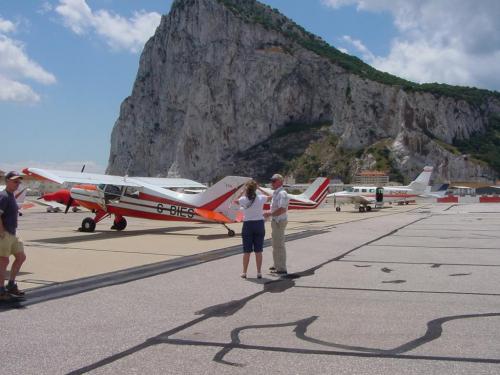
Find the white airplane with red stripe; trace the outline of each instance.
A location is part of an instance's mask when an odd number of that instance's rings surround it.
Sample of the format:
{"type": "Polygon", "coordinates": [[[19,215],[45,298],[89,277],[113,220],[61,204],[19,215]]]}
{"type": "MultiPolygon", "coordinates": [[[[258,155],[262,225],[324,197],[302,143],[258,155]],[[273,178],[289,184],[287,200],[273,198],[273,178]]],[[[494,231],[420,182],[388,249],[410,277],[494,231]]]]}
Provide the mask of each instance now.
{"type": "Polygon", "coordinates": [[[416,179],[406,186],[387,186],[383,187],[367,186],[353,186],[344,191],[330,194],[326,197],[333,198],[336,206],[336,210],[340,212],[340,206],[337,204],[348,203],[352,203],[356,209],[360,212],[370,211],[374,208],[381,208],[385,202],[399,202],[408,203],[409,200],[413,200],[418,197],[424,197],[428,195],[430,190],[429,186],[430,178],[434,167],[428,166],[427,165],[416,179]]]}
{"type": "MultiPolygon", "coordinates": [[[[302,194],[288,194],[289,199],[288,210],[295,210],[314,209],[319,207],[325,202],[328,192],[330,180],[324,177],[317,177],[313,182],[302,194]]],[[[273,195],[273,189],[261,188],[267,195],[273,195]]],[[[270,210],[270,205],[268,202],[264,207],[265,210],[270,210]]]]}
{"type": "MultiPolygon", "coordinates": [[[[126,228],[127,222],[125,217],[133,217],[156,220],[173,221],[189,221],[218,223],[224,225],[228,231],[228,236],[234,236],[234,231],[228,228],[225,224],[241,221],[243,213],[232,203],[241,192],[246,182],[251,179],[247,177],[229,176],[224,178],[209,188],[192,180],[173,178],[130,177],[40,169],[36,168],[27,168],[22,171],[28,175],[61,183],[77,183],[70,190],[71,198],[84,207],[95,212],[95,218],[88,217],[83,220],[80,230],[84,232],[93,232],[97,224],[105,218],[114,215],[114,220],[111,229],[120,231],[126,228]],[[207,188],[202,192],[194,194],[182,193],[171,189],[180,189],[207,188]]],[[[67,208],[74,202],[69,201],[67,208]]]]}

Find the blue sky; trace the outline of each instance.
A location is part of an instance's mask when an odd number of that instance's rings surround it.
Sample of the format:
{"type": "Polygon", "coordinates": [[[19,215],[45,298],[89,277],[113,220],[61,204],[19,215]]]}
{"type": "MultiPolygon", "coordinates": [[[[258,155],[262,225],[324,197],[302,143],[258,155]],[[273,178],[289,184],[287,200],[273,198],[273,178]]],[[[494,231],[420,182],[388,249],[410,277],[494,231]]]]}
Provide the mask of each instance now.
{"type": "MultiPolygon", "coordinates": [[[[84,162],[88,171],[103,172],[107,165],[111,130],[118,116],[120,104],[131,92],[143,45],[154,32],[162,14],[168,13],[172,0],[0,0],[0,138],[0,169],[7,170],[30,166],[78,170],[84,162]]],[[[377,68],[417,82],[440,82],[500,90],[500,0],[263,0],[335,47],[359,57],[377,68]]]]}

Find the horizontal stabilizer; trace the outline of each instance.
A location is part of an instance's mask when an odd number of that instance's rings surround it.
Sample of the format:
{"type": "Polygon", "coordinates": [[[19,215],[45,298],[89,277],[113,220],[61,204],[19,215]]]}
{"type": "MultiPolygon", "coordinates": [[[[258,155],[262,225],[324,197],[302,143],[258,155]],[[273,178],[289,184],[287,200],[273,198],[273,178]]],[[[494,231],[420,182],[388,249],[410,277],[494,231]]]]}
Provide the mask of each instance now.
{"type": "MultiPolygon", "coordinates": [[[[209,220],[212,221],[223,223],[230,223],[235,222],[221,213],[215,211],[198,208],[197,207],[194,211],[196,215],[200,216],[209,220]]],[[[239,220],[234,220],[237,221],[241,221],[241,217],[240,216],[239,220]]]]}

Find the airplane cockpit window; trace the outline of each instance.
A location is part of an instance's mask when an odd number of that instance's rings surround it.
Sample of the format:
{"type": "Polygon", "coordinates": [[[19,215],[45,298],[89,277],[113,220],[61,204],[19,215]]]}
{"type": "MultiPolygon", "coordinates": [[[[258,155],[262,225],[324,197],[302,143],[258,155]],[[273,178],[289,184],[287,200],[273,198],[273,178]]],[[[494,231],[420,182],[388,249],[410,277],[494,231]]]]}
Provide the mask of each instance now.
{"type": "Polygon", "coordinates": [[[354,191],[353,187],[348,187],[346,190],[346,192],[353,192],[354,191]]]}
{"type": "Polygon", "coordinates": [[[133,187],[130,186],[126,187],[124,194],[126,196],[134,198],[138,198],[139,196],[139,190],[137,187],[133,187]]]}
{"type": "Polygon", "coordinates": [[[121,195],[121,189],[119,186],[113,185],[106,185],[104,189],[104,194],[105,200],[106,202],[113,201],[118,201],[121,195]]]}

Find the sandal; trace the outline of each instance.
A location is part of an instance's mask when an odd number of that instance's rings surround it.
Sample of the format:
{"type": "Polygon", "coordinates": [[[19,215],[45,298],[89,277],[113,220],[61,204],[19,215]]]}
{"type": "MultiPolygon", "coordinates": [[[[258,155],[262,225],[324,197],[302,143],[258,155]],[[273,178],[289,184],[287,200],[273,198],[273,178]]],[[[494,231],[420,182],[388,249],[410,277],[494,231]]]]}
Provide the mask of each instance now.
{"type": "Polygon", "coordinates": [[[240,276],[241,278],[246,279],[247,277],[246,273],[242,273],[240,276]]]}

